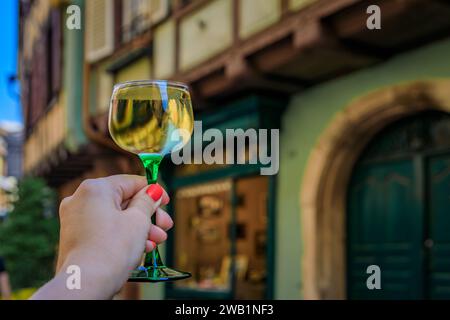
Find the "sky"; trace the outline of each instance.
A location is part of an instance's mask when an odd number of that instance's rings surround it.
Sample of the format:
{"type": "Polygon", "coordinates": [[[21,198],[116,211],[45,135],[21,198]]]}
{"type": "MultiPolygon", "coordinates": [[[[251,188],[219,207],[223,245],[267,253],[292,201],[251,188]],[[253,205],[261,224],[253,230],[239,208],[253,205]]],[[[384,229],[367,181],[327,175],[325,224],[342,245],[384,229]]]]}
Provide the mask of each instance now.
{"type": "Polygon", "coordinates": [[[17,74],[17,61],[18,39],[18,0],[2,0],[0,6],[2,13],[2,18],[0,23],[1,29],[1,38],[2,48],[0,48],[0,124],[4,127],[5,125],[10,126],[16,123],[21,123],[22,119],[20,103],[18,95],[18,85],[12,86],[8,85],[8,80],[9,76],[17,74]]]}

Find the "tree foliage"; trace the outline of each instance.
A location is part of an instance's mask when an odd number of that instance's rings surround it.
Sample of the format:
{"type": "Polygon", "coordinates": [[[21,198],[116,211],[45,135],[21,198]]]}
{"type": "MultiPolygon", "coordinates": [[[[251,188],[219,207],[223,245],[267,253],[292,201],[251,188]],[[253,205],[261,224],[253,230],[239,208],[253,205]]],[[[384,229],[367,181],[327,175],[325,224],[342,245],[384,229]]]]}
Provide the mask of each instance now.
{"type": "Polygon", "coordinates": [[[0,255],[4,257],[10,277],[13,290],[23,288],[40,286],[51,278],[54,272],[54,265],[58,235],[58,221],[55,215],[55,193],[46,184],[44,180],[37,178],[24,178],[18,185],[17,193],[13,202],[13,210],[9,213],[7,218],[0,226],[0,255]]]}

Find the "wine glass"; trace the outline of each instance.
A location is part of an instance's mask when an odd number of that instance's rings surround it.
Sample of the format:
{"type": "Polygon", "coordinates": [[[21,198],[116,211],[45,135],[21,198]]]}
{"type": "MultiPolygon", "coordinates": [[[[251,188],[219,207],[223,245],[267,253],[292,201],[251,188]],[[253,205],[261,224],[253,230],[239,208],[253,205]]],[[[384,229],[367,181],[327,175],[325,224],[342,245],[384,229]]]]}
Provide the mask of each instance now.
{"type": "MultiPolygon", "coordinates": [[[[109,116],[109,130],[113,139],[121,148],[138,155],[145,169],[148,184],[154,184],[157,180],[159,166],[164,156],[183,147],[189,140],[192,133],[194,120],[190,95],[188,88],[185,84],[162,80],[143,80],[139,81],[131,81],[115,85],[112,93],[109,116]]],[[[146,254],[143,265],[132,271],[129,280],[135,282],[153,282],[178,280],[190,277],[190,273],[176,270],[165,266],[156,247],[152,252],[146,254]]],[[[151,220],[155,223],[155,214],[151,220]]]]}

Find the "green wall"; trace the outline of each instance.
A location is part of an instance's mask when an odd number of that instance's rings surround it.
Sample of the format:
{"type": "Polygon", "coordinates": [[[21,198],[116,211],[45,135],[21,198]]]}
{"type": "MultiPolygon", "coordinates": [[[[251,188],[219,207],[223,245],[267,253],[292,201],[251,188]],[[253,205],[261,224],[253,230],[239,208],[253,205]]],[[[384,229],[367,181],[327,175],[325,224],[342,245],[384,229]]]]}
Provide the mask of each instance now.
{"type": "Polygon", "coordinates": [[[293,97],[283,116],[280,143],[280,170],[278,178],[278,187],[276,221],[276,254],[275,299],[301,299],[301,257],[303,250],[303,245],[301,241],[300,212],[299,200],[301,183],[308,158],[311,151],[324,129],[329,125],[336,113],[343,109],[354,99],[379,88],[405,82],[422,79],[450,77],[450,38],[395,57],[382,64],[322,84],[293,97]]]}

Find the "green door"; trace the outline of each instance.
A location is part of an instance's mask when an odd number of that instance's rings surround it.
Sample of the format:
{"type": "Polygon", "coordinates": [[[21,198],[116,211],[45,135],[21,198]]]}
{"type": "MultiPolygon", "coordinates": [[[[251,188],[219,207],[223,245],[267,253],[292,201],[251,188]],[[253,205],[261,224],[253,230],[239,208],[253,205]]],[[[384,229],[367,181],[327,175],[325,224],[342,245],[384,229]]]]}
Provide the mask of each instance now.
{"type": "Polygon", "coordinates": [[[348,248],[349,260],[349,289],[350,297],[366,299],[375,298],[390,298],[394,299],[407,298],[422,298],[422,285],[420,280],[422,272],[421,254],[422,236],[421,205],[415,194],[418,181],[414,174],[413,162],[408,160],[402,160],[379,164],[363,165],[357,168],[351,190],[349,230],[349,236],[350,244],[348,248]],[[381,270],[381,290],[368,290],[366,283],[368,276],[366,270],[369,265],[378,265],[381,270]]]}
{"type": "Polygon", "coordinates": [[[399,299],[450,298],[450,117],[445,114],[432,112],[405,119],[389,126],[374,138],[363,153],[355,167],[349,187],[348,197],[347,242],[347,283],[348,299],[399,299]],[[375,265],[380,268],[381,280],[381,289],[368,289],[366,282],[370,274],[366,272],[369,265],[375,265]]]}
{"type": "Polygon", "coordinates": [[[426,243],[429,250],[428,276],[429,278],[429,294],[432,299],[450,299],[450,156],[446,156],[440,156],[429,158],[428,167],[429,173],[427,181],[429,204],[429,238],[426,243]]]}

